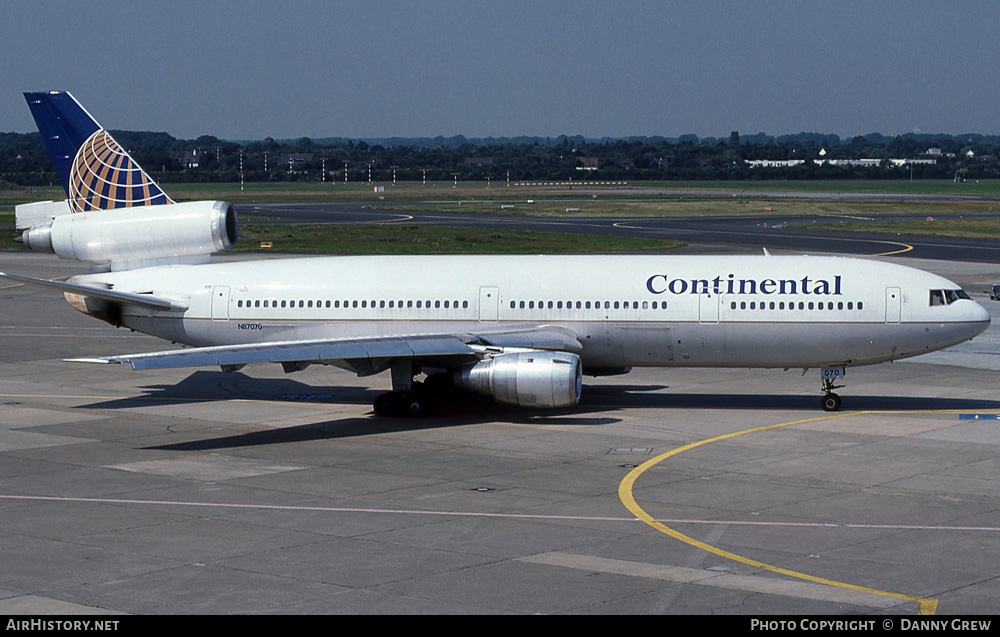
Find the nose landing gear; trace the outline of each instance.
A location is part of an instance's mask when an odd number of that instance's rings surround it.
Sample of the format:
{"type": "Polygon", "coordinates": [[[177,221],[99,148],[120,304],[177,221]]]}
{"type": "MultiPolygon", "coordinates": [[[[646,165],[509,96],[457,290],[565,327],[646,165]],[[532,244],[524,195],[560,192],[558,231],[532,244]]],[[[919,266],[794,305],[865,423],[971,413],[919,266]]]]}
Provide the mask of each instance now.
{"type": "Polygon", "coordinates": [[[843,367],[835,368],[822,368],[821,372],[822,388],[823,396],[821,401],[821,405],[824,411],[830,412],[839,410],[841,406],[841,397],[832,390],[845,386],[835,384],[835,381],[845,377],[847,370],[843,367]]]}

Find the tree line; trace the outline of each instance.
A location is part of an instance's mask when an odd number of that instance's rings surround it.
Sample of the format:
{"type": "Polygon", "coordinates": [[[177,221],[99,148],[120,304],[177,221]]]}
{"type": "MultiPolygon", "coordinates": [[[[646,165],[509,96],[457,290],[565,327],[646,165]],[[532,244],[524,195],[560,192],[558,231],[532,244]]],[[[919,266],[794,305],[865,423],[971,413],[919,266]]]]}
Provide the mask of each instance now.
{"type": "MultiPolygon", "coordinates": [[[[736,130],[727,138],[700,138],[694,135],[593,140],[577,136],[468,139],[464,137],[406,138],[360,140],[337,138],[233,142],[207,135],[186,141],[162,132],[110,131],[117,141],[160,182],[311,181],[398,181],[504,180],[631,180],[906,179],[973,179],[1000,178],[1000,136],[910,134],[893,137],[875,134],[842,139],[836,135],[804,133],[774,137],[762,133],[741,136],[736,130]],[[877,165],[833,165],[816,160],[857,159],[879,159],[877,165]],[[745,160],[802,161],[786,167],[751,167],[745,160]],[[891,159],[935,160],[901,166],[892,165],[891,159]]],[[[0,133],[0,184],[9,188],[55,184],[58,180],[39,134],[0,133]]]]}

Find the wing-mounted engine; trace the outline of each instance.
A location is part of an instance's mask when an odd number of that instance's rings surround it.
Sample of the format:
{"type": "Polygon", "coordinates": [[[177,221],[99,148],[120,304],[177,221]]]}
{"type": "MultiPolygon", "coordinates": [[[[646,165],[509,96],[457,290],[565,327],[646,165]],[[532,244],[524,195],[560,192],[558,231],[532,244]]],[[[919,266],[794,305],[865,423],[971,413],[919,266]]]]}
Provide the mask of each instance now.
{"type": "Polygon", "coordinates": [[[579,400],[582,384],[582,367],[578,355],[567,352],[533,350],[533,351],[499,354],[470,366],[451,372],[452,384],[462,389],[490,396],[498,402],[526,407],[557,407],[575,405],[579,400]]]}
{"type": "Polygon", "coordinates": [[[106,264],[113,270],[120,270],[179,263],[207,263],[212,253],[227,250],[236,243],[238,236],[238,220],[236,211],[231,203],[220,201],[201,201],[59,215],[49,221],[31,227],[22,233],[20,241],[32,250],[54,253],[61,257],[98,264],[106,264]]]}

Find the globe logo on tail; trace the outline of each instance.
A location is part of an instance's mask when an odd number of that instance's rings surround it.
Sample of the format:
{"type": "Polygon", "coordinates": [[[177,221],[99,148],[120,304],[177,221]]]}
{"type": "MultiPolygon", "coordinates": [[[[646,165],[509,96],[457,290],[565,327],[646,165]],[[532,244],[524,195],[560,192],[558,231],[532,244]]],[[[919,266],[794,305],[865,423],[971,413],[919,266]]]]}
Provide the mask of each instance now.
{"type": "Polygon", "coordinates": [[[174,203],[105,130],[97,130],[81,146],[72,165],[69,176],[70,200],[75,211],[79,212],[174,203]]]}

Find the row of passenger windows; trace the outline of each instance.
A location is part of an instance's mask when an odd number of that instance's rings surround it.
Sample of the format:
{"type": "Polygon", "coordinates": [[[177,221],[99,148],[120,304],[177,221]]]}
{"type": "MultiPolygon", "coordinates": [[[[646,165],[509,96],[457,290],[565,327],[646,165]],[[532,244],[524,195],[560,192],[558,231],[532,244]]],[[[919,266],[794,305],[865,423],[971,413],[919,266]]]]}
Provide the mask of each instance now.
{"type": "Polygon", "coordinates": [[[271,308],[363,308],[393,309],[410,308],[426,308],[465,309],[469,307],[469,301],[447,300],[326,300],[273,300],[269,299],[261,300],[245,300],[239,299],[236,307],[271,308]]]}
{"type": "Polygon", "coordinates": [[[512,301],[508,304],[511,309],[600,309],[651,309],[667,309],[667,302],[651,301],[565,301],[512,301]]]}
{"type": "Polygon", "coordinates": [[[752,301],[748,302],[744,301],[738,303],[733,301],[730,306],[732,310],[757,310],[776,310],[835,310],[863,310],[863,302],[859,301],[855,303],[851,301],[845,302],[841,301],[835,302],[815,302],[811,301],[807,302],[788,302],[787,304],[783,301],[758,302],[752,301]]]}
{"type": "MultiPolygon", "coordinates": [[[[245,300],[241,299],[236,302],[238,308],[323,308],[400,309],[405,308],[466,309],[470,306],[468,300],[286,300],[269,299],[245,300]]],[[[666,301],[512,301],[508,304],[511,309],[641,309],[666,310],[668,306],[666,301]]],[[[729,307],[733,310],[816,310],[863,310],[863,302],[841,301],[835,302],[780,302],[733,301],[729,307]]],[[[940,304],[936,298],[932,295],[931,305],[940,304]]]]}

